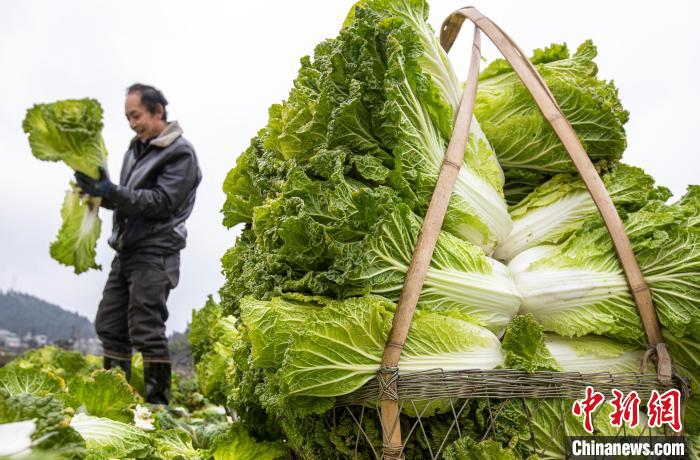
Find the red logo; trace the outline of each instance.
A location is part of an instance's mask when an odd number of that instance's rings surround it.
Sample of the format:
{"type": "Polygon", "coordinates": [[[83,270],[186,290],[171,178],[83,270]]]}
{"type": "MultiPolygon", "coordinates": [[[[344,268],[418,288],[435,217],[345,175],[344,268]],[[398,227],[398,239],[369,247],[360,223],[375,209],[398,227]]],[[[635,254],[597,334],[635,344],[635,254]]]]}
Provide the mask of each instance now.
{"type": "Polygon", "coordinates": [[[614,408],[614,412],[610,414],[610,421],[612,426],[617,427],[621,427],[624,421],[630,428],[634,428],[638,426],[639,422],[639,405],[641,401],[637,391],[632,391],[625,398],[623,393],[616,389],[612,389],[613,398],[610,403],[614,408]]]}
{"type": "Polygon", "coordinates": [[[676,389],[671,389],[660,395],[657,390],[653,390],[647,406],[647,412],[649,419],[648,423],[650,427],[660,427],[664,424],[668,424],[675,432],[681,431],[680,410],[680,391],[676,389]]]}
{"type": "MultiPolygon", "coordinates": [[[[652,390],[647,406],[648,426],[652,428],[659,428],[666,424],[676,432],[680,432],[682,428],[680,403],[681,395],[679,389],[671,389],[661,394],[656,390],[652,390]]],[[[609,416],[610,424],[615,427],[621,427],[625,422],[631,429],[639,426],[639,408],[641,400],[637,392],[633,391],[626,395],[618,389],[612,389],[613,398],[609,401],[615,410],[609,416]]],[[[593,433],[593,414],[600,405],[605,401],[605,397],[602,393],[594,391],[592,387],[587,385],[584,399],[574,401],[572,409],[573,414],[577,416],[583,416],[583,427],[587,433],[593,433]]]]}
{"type": "Polygon", "coordinates": [[[592,414],[600,404],[602,404],[605,399],[604,394],[594,391],[593,387],[587,386],[586,389],[586,395],[584,399],[575,401],[572,409],[574,415],[579,416],[584,415],[583,428],[589,433],[593,433],[592,414]]]}

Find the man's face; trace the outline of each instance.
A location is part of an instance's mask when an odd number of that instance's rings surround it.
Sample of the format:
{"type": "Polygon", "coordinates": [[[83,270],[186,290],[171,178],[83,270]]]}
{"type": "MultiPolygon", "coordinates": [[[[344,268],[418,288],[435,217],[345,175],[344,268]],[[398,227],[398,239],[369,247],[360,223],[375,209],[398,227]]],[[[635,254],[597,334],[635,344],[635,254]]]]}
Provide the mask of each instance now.
{"type": "Polygon", "coordinates": [[[141,96],[140,92],[134,92],[127,95],[125,105],[125,114],[131,128],[136,134],[139,139],[143,142],[160,134],[165,124],[162,119],[163,116],[162,107],[158,105],[155,114],[150,113],[147,109],[141,102],[141,96]]]}

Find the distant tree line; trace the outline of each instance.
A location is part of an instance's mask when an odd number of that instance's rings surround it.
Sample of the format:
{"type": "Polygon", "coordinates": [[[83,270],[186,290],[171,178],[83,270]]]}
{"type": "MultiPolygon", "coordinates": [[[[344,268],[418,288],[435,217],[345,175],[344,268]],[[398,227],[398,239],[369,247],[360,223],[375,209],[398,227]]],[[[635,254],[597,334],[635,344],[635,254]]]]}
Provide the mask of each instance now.
{"type": "MultiPolygon", "coordinates": [[[[0,291],[0,329],[6,329],[16,333],[21,337],[30,332],[34,335],[42,334],[47,336],[49,340],[59,347],[71,349],[76,340],[96,337],[93,324],[90,320],[76,313],[67,311],[56,305],[50,303],[28,294],[12,290],[6,292],[0,291]]],[[[172,362],[174,366],[181,374],[193,374],[193,362],[187,337],[189,332],[189,327],[184,333],[174,332],[169,338],[172,362]]],[[[0,368],[3,361],[0,355],[0,368]]]]}
{"type": "Polygon", "coordinates": [[[56,305],[47,302],[31,295],[10,290],[6,292],[0,291],[0,329],[6,329],[14,332],[21,337],[28,333],[46,335],[52,341],[87,338],[96,337],[92,322],[79,314],[67,311],[56,305]]]}

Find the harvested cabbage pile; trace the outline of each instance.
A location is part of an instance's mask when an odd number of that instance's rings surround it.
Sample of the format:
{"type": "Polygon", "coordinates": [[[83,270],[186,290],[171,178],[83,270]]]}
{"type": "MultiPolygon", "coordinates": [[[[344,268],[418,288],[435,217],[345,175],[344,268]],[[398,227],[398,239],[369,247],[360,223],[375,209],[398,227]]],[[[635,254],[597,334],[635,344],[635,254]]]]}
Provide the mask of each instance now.
{"type": "MultiPolygon", "coordinates": [[[[462,87],[427,20],[428,4],[421,0],[365,0],[354,6],[337,36],[318,44],[312,56],[305,56],[287,99],[270,107],[268,123],[257,132],[224,181],[223,225],[242,229],[238,239],[222,258],[223,283],[218,303],[211,296],[203,308],[193,313],[190,335],[200,387],[207,396],[233,410],[252,431],[284,439],[299,458],[373,458],[381,449],[381,427],[373,407],[359,418],[334,403],[373,379],[378,371],[403,282],[449,139],[462,87]]],[[[464,158],[399,365],[402,374],[422,371],[509,368],[528,371],[549,370],[579,372],[637,370],[645,342],[641,324],[611,243],[596,208],[560,142],[506,61],[496,60],[482,72],[473,119],[464,158]]],[[[697,188],[674,204],[665,204],[672,194],[642,170],[619,162],[627,144],[624,126],[628,117],[612,83],[597,78],[596,47],[588,40],[573,53],[559,43],[535,51],[531,59],[552,90],[603,179],[622,218],[651,288],[672,353],[686,374],[692,374],[700,357],[695,343],[700,316],[697,188]]],[[[535,449],[545,457],[559,458],[564,453],[563,422],[570,433],[582,433],[581,423],[569,410],[570,401],[546,400],[535,418],[528,413],[538,400],[516,407],[504,401],[471,400],[458,416],[461,432],[450,431],[456,402],[442,399],[402,405],[402,433],[408,433],[420,412],[423,432],[407,441],[406,458],[430,458],[443,442],[445,458],[527,458],[535,449]],[[501,413],[496,430],[489,425],[490,411],[501,413]]],[[[698,412],[692,400],[686,426],[698,430],[698,412]]],[[[597,417],[602,433],[613,433],[605,412],[597,417]]]]}

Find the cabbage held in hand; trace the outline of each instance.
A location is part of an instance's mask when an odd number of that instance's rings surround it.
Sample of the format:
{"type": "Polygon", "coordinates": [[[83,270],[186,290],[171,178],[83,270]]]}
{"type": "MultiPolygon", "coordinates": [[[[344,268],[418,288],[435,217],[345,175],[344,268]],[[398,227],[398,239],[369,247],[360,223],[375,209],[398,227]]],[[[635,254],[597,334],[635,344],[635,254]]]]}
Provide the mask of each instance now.
{"type": "MultiPolygon", "coordinates": [[[[44,161],[62,161],[72,169],[96,179],[100,177],[99,168],[107,169],[107,152],[102,136],[102,108],[96,100],[87,98],[79,100],[66,100],[48,104],[38,104],[29,109],[23,122],[23,130],[28,134],[32,154],[37,158],[44,161]]],[[[51,245],[50,253],[53,258],[62,264],[73,267],[76,274],[82,273],[91,268],[96,269],[102,268],[95,262],[95,246],[100,233],[101,221],[98,216],[101,199],[82,194],[72,181],[67,192],[61,213],[63,222],[57,238],[51,245]]]]}

